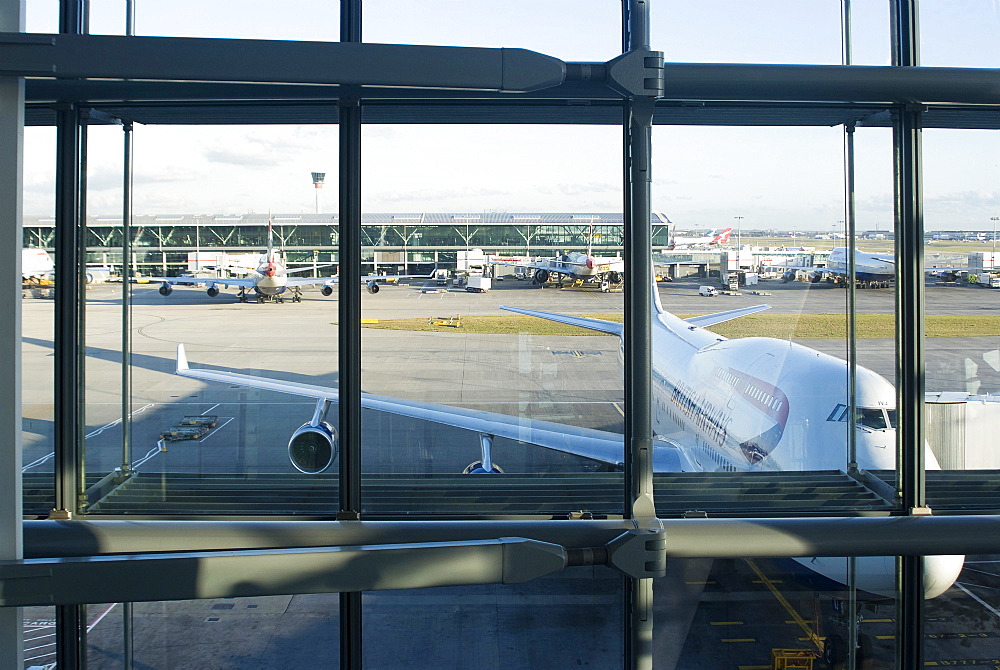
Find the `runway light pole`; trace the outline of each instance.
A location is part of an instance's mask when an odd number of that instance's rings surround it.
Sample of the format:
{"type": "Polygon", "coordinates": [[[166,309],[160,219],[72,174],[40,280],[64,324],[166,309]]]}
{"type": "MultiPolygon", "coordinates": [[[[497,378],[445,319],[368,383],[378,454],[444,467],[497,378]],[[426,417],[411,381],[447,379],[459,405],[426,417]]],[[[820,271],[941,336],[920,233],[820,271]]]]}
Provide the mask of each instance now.
{"type": "Polygon", "coordinates": [[[322,187],[325,180],[325,173],[317,172],[312,172],[311,175],[315,190],[315,213],[319,215],[319,192],[322,187]]]}
{"type": "Polygon", "coordinates": [[[991,216],[990,219],[993,223],[992,248],[992,255],[990,263],[992,266],[996,266],[996,248],[997,226],[997,222],[1000,221],[1000,216],[991,216]]]}

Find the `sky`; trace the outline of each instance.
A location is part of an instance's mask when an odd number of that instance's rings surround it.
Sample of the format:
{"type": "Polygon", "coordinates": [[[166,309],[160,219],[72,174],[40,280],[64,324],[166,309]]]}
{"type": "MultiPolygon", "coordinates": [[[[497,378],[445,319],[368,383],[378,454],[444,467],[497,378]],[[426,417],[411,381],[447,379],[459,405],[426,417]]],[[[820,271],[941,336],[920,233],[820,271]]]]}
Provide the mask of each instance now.
{"type": "MultiPolygon", "coordinates": [[[[363,130],[363,210],[371,212],[592,212],[621,210],[621,130],[616,127],[546,126],[365,126],[363,130]]],[[[653,136],[653,209],[664,213],[681,229],[701,230],[739,223],[747,229],[833,230],[843,225],[843,131],[839,128],[740,128],[656,126],[653,136]]],[[[235,214],[249,212],[313,212],[317,201],[309,173],[327,172],[327,186],[320,193],[320,209],[336,212],[337,135],[335,126],[258,126],[170,127],[139,126],[135,132],[134,211],[138,214],[235,214]]],[[[605,61],[620,53],[620,4],[615,0],[478,0],[364,0],[364,40],[372,42],[527,48],[570,61],[605,61]]],[[[841,0],[653,0],[651,42],[671,62],[841,63],[841,0]]],[[[337,38],[339,3],[333,0],[246,0],[233,12],[231,4],[173,0],[136,0],[136,26],[139,35],[314,40],[337,38]]],[[[926,228],[990,229],[1000,209],[1000,132],[928,130],[924,132],[926,228]]],[[[921,59],[928,66],[1000,67],[1000,7],[997,0],[923,0],[921,7],[921,59]]],[[[859,228],[888,230],[892,225],[891,136],[887,129],[861,129],[856,135],[859,228]]],[[[120,213],[122,133],[117,127],[91,128],[88,206],[92,215],[120,213]]],[[[53,210],[55,134],[52,128],[27,128],[25,140],[25,215],[49,215],[53,210]]],[[[887,0],[852,0],[853,63],[864,65],[889,64],[887,0]]],[[[93,33],[123,34],[124,0],[91,0],[93,33]]],[[[36,33],[56,30],[56,0],[27,0],[27,29],[36,33]]]]}

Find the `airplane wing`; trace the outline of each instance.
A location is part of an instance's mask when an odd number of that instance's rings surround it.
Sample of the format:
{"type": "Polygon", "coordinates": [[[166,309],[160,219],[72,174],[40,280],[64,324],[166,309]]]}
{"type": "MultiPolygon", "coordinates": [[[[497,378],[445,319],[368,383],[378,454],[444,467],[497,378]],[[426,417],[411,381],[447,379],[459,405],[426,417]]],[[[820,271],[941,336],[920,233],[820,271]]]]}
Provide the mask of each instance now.
{"type": "Polygon", "coordinates": [[[141,279],[149,283],[155,282],[164,284],[195,285],[201,284],[212,285],[250,287],[254,286],[254,279],[250,277],[203,278],[178,276],[179,277],[152,277],[142,276],[141,279]]]}
{"type": "Polygon", "coordinates": [[[505,310],[576,326],[609,334],[621,336],[623,329],[622,323],[584,317],[538,311],[501,305],[499,307],[505,310]]]}
{"type": "MultiPolygon", "coordinates": [[[[362,393],[362,408],[374,410],[459,428],[496,437],[501,437],[587,458],[614,466],[620,466],[624,458],[624,440],[622,434],[547,421],[421,401],[414,401],[362,393]]],[[[177,346],[176,375],[231,385],[240,385],[337,403],[339,396],[338,389],[223,371],[189,367],[183,343],[177,346]]],[[[690,471],[696,469],[681,445],[658,437],[654,442],[654,470],[658,472],[690,471]]]]}
{"type": "Polygon", "coordinates": [[[286,277],[286,286],[300,286],[319,285],[335,283],[334,278],[332,277],[286,277]]]}
{"type": "Polygon", "coordinates": [[[754,313],[770,309],[770,305],[760,305],[752,307],[744,308],[688,318],[684,321],[698,327],[707,327],[754,313]]]}

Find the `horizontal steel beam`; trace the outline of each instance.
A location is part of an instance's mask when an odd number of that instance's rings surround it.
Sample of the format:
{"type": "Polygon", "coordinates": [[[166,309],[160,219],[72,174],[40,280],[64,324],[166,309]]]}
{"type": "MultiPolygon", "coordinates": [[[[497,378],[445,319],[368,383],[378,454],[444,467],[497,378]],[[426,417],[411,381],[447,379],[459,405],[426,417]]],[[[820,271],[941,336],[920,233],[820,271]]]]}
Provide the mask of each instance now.
{"type": "Polygon", "coordinates": [[[902,103],[1000,104],[1000,69],[977,68],[794,65],[664,63],[665,89],[663,95],[665,99],[704,101],[791,101],[802,102],[825,101],[867,104],[902,103]]]}
{"type": "Polygon", "coordinates": [[[78,79],[136,79],[153,80],[327,84],[517,92],[537,90],[559,85],[565,79],[566,65],[558,59],[524,49],[455,47],[322,42],[91,35],[0,33],[0,74],[78,79]]]}
{"type": "MultiPolygon", "coordinates": [[[[404,99],[409,91],[442,90],[450,100],[477,98],[476,92],[530,93],[551,91],[560,99],[594,100],[623,95],[651,95],[674,101],[810,102],[850,102],[860,104],[1000,104],[1000,73],[999,69],[871,66],[663,63],[660,52],[633,51],[605,63],[567,63],[553,57],[522,49],[513,49],[295,41],[0,33],[0,74],[67,79],[65,85],[74,99],[100,99],[110,80],[176,81],[170,94],[159,99],[188,98],[178,87],[189,86],[203,96],[205,82],[373,87],[372,97],[391,99],[395,88],[404,99]],[[454,91],[471,92],[455,96],[454,91]]],[[[286,100],[281,87],[261,86],[260,99],[286,100]]],[[[301,99],[307,91],[289,91],[288,99],[301,99]]],[[[143,81],[135,81],[136,93],[144,99],[143,81]]]]}
{"type": "MultiPolygon", "coordinates": [[[[447,521],[278,522],[232,521],[30,521],[24,521],[24,554],[26,558],[84,556],[171,551],[249,550],[382,544],[404,542],[449,542],[496,539],[503,537],[522,537],[572,548],[603,546],[636,526],[629,520],[447,521]]],[[[658,521],[665,533],[667,557],[690,558],[917,555],[1000,553],[1000,515],[973,516],[793,518],[748,519],[679,519],[658,521]]]]}
{"type": "Polygon", "coordinates": [[[0,562],[0,607],[10,607],[117,602],[129,602],[342,592],[524,582],[564,569],[568,559],[561,546],[520,538],[459,542],[247,551],[172,553],[142,556],[113,556],[0,562]]]}

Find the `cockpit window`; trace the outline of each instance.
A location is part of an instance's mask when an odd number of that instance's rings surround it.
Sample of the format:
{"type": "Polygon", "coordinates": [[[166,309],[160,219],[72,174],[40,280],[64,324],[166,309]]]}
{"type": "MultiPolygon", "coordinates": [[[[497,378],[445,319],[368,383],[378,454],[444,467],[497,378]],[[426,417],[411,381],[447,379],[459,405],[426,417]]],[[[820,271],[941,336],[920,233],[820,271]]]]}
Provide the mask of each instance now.
{"type": "MultiPolygon", "coordinates": [[[[857,408],[857,425],[863,427],[876,430],[882,430],[887,428],[896,429],[896,410],[879,408],[857,408]]],[[[843,422],[849,421],[849,408],[843,404],[838,404],[828,417],[826,421],[843,422]]]]}
{"type": "Polygon", "coordinates": [[[879,408],[858,408],[858,422],[861,426],[877,430],[888,428],[888,423],[883,409],[879,408]]]}

